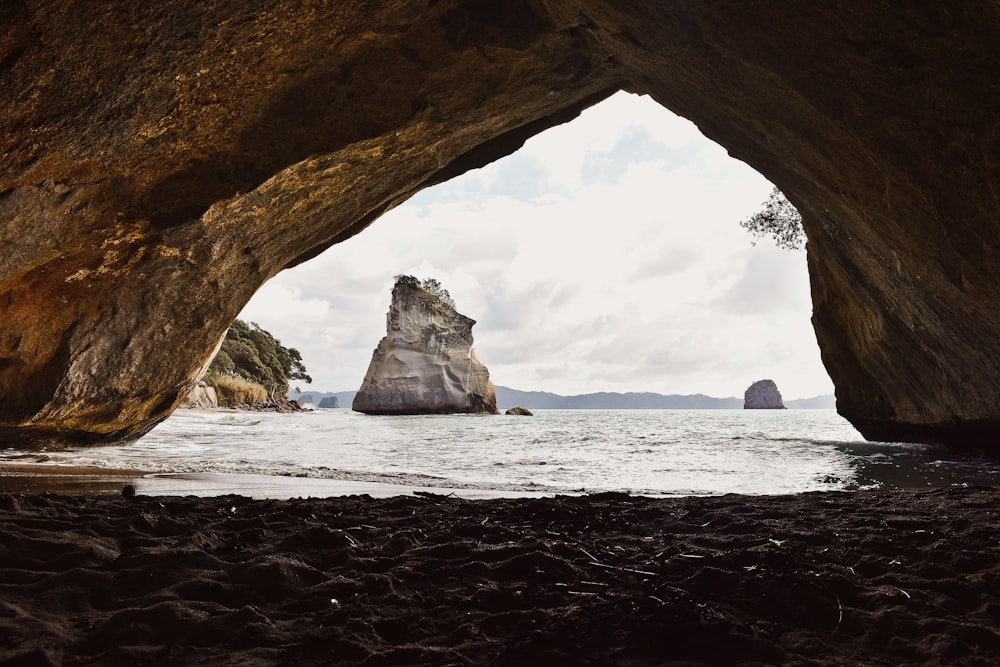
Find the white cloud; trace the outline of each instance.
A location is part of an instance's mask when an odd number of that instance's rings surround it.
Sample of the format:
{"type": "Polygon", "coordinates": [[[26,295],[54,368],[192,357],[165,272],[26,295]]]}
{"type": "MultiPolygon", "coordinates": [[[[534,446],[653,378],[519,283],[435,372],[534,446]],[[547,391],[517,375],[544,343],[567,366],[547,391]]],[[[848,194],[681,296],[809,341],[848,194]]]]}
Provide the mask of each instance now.
{"type": "Polygon", "coordinates": [[[565,125],[531,139],[516,154],[424,192],[384,216],[369,229],[307,263],[277,276],[257,294],[242,314],[301,351],[318,391],[357,389],[384,328],[393,276],[400,273],[437,277],[456,300],[460,311],[479,321],[474,331],[477,351],[497,384],[569,394],[597,391],[645,391],[739,395],[753,380],[772,377],[787,398],[832,392],[809,324],[810,304],[804,253],[781,252],[763,241],[756,248],[738,222],[757,209],[772,188],[764,178],[700,135],[694,126],[645,98],[620,93],[565,125]]]}

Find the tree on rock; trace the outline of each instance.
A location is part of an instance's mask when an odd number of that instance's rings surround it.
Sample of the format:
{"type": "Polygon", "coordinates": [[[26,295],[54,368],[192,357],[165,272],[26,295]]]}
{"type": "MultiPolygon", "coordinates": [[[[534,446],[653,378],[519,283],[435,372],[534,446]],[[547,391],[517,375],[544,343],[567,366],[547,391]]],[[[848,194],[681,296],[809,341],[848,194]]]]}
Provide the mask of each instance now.
{"type": "Polygon", "coordinates": [[[455,302],[448,292],[437,279],[429,277],[421,281],[412,275],[401,274],[393,277],[397,284],[400,283],[422,289],[436,296],[444,303],[452,308],[456,307],[455,302]]]}

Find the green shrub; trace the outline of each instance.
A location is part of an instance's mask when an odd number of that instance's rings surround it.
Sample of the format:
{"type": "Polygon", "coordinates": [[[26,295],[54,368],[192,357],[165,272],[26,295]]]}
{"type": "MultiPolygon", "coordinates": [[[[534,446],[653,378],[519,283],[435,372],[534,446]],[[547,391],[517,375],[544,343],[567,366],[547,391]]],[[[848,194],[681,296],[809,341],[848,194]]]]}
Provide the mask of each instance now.
{"type": "Polygon", "coordinates": [[[236,320],[230,327],[219,351],[210,366],[205,378],[206,383],[216,387],[221,405],[223,388],[217,383],[223,382],[236,387],[231,378],[241,379],[259,387],[264,391],[264,396],[257,401],[235,401],[239,403],[251,403],[265,401],[268,397],[284,396],[288,393],[290,380],[302,380],[309,384],[312,380],[307,373],[300,354],[295,348],[286,348],[268,332],[262,329],[256,324],[236,320]]]}

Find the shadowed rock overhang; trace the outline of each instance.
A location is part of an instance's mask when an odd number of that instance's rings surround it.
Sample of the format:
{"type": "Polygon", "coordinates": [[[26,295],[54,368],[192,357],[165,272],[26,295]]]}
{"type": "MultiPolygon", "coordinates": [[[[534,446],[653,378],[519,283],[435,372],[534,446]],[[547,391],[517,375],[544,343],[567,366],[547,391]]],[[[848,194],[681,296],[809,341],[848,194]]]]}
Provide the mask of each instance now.
{"type": "Polygon", "coordinates": [[[459,0],[305,4],[281,0],[134,3],[128,0],[6,2],[0,10],[0,390],[0,441],[36,445],[133,439],[167,416],[190,389],[231,321],[264,280],[357,233],[419,190],[513,152],[527,139],[621,89],[651,95],[773,181],[801,211],[807,237],[816,335],[843,414],[869,438],[994,446],[1000,429],[1000,296],[996,253],[1000,250],[1000,88],[994,73],[1000,37],[1000,4],[994,1],[944,3],[744,2],[690,3],[535,0],[459,0]]]}

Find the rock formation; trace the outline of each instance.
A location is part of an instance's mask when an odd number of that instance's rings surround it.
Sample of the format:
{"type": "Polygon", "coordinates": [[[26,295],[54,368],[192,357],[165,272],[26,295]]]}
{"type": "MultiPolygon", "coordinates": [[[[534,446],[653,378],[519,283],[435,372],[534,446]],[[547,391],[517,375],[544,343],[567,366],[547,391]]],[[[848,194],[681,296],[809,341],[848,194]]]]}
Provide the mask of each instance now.
{"type": "Polygon", "coordinates": [[[609,2],[605,0],[418,0],[304,4],[287,0],[128,1],[38,0],[3,4],[0,10],[0,424],[0,442],[36,446],[133,439],[167,416],[189,392],[222,335],[254,291],[270,277],[359,232],[417,191],[513,152],[524,140],[620,89],[647,94],[678,113],[776,184],[803,215],[814,307],[813,321],[825,364],[839,392],[838,410],[868,438],[998,446],[1000,433],[1000,203],[1000,88],[993,83],[1000,32],[1000,3],[977,0],[961,3],[798,2],[720,3],[609,2]]]}
{"type": "Polygon", "coordinates": [[[532,412],[526,408],[518,406],[510,408],[505,411],[505,415],[522,416],[534,416],[532,412]]]}
{"type": "Polygon", "coordinates": [[[495,391],[486,368],[478,359],[471,347],[473,340],[471,329],[475,321],[459,313],[438,295],[424,289],[410,276],[400,276],[394,285],[391,304],[387,317],[387,334],[379,343],[361,387],[353,400],[352,410],[369,414],[398,414],[497,413],[495,391]]]}
{"type": "Polygon", "coordinates": [[[785,409],[782,399],[775,382],[769,379],[756,381],[745,391],[744,400],[744,409],[785,409]]]}
{"type": "Polygon", "coordinates": [[[218,408],[218,396],[215,388],[203,382],[199,382],[190,392],[183,404],[184,407],[197,408],[218,408]]]}
{"type": "Polygon", "coordinates": [[[336,396],[329,396],[321,399],[318,407],[325,409],[337,409],[341,408],[339,398],[336,396]]]}

